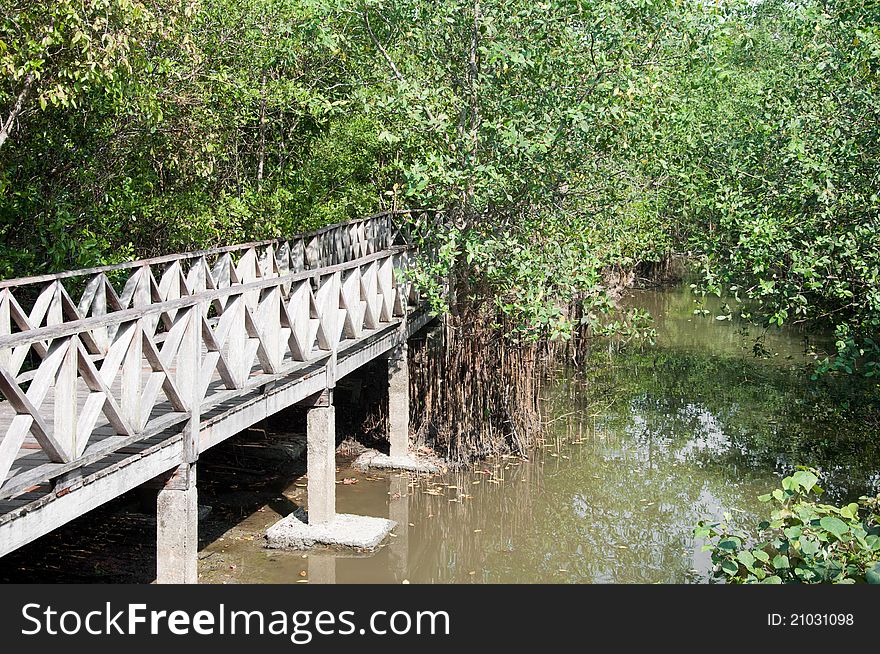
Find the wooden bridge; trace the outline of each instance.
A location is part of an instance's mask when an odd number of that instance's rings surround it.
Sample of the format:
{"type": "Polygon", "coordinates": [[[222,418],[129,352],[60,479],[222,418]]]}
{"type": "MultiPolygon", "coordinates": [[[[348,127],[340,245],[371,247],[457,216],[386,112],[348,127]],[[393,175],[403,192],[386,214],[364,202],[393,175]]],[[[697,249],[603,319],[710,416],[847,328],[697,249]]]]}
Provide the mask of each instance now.
{"type": "MultiPolygon", "coordinates": [[[[409,410],[405,360],[407,338],[430,321],[405,273],[412,250],[389,212],[288,239],[257,242],[91,269],[0,282],[0,464],[0,557],[142,484],[158,485],[158,581],[196,580],[197,517],[195,474],[199,454],[281,409],[297,404],[310,405],[308,462],[310,523],[333,520],[335,491],[332,390],[339,379],[379,356],[389,358],[398,413],[409,410]]],[[[408,419],[397,414],[389,421],[394,451],[406,453],[408,419]]]]}

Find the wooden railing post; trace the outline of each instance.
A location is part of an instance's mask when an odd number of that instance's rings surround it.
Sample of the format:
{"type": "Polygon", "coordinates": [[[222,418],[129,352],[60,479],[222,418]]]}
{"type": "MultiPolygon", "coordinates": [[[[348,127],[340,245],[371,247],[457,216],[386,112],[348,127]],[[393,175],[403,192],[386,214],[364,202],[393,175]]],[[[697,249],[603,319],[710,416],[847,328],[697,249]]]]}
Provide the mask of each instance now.
{"type": "MultiPolygon", "coordinates": [[[[0,289],[0,336],[7,335],[12,333],[12,329],[10,305],[10,294],[8,289],[0,289]]],[[[11,365],[12,355],[11,349],[4,348],[0,350],[0,367],[8,368],[11,365]]]]}
{"type": "Polygon", "coordinates": [[[183,339],[178,359],[177,382],[178,387],[184,395],[189,411],[189,418],[185,427],[184,442],[184,458],[186,463],[194,463],[199,457],[199,440],[201,417],[200,413],[202,398],[201,362],[202,358],[202,313],[204,309],[202,304],[198,303],[190,307],[186,332],[183,339]]]}
{"type": "Polygon", "coordinates": [[[64,448],[70,460],[77,458],[80,451],[79,442],[83,437],[77,434],[78,411],[77,402],[78,376],[78,336],[72,336],[67,339],[66,352],[56,375],[54,386],[54,416],[53,429],[56,439],[64,448]]]}

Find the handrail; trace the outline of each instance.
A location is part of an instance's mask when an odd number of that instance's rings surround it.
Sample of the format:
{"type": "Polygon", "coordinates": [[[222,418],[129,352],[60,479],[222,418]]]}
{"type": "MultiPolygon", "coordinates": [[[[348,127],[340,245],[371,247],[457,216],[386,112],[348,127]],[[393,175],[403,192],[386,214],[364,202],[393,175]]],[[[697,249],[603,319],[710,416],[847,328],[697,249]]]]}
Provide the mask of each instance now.
{"type": "Polygon", "coordinates": [[[90,268],[86,268],[32,276],[0,280],[0,289],[21,287],[64,279],[129,269],[228,253],[258,247],[316,238],[337,229],[355,226],[381,218],[430,212],[435,210],[425,209],[423,210],[390,210],[381,212],[362,218],[330,225],[311,231],[278,238],[236,244],[209,249],[162,255],[155,257],[90,268]]]}
{"type": "Polygon", "coordinates": [[[115,325],[190,307],[197,304],[206,303],[232,295],[238,295],[288,283],[293,283],[358,268],[366,264],[407,250],[407,246],[396,246],[349,262],[291,273],[281,276],[269,277],[256,281],[203,291],[171,300],[154,303],[141,307],[126,309],[88,318],[45,326],[0,336],[0,350],[61,338],[103,327],[115,325]]]}

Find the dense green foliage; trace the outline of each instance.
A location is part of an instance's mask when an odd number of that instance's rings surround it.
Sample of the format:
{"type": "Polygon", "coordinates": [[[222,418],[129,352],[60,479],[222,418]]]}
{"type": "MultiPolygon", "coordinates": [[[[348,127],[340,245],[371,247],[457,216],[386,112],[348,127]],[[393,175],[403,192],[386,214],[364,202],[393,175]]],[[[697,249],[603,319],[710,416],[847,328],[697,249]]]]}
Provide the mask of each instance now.
{"type": "Polygon", "coordinates": [[[343,62],[316,46],[314,24],[297,3],[274,0],[176,2],[172,0],[94,0],[37,4],[4,1],[0,25],[0,64],[4,73],[0,96],[4,125],[0,154],[0,274],[5,276],[103,263],[143,255],[287,234],[308,227],[362,215],[374,209],[385,183],[389,148],[378,139],[378,130],[361,113],[338,121],[333,107],[351,88],[343,62]]]}
{"type": "Polygon", "coordinates": [[[388,207],[441,209],[443,218],[418,231],[438,255],[416,273],[429,296],[466,322],[475,313],[521,338],[568,336],[579,323],[608,331],[609,288],[641,263],[686,250],[703,262],[703,291],[741,299],[746,313],[767,325],[808,322],[837,328],[839,353],[819,368],[876,373],[880,324],[880,247],[877,233],[879,8],[875,0],[818,0],[704,3],[693,0],[327,0],[62,0],[45,4],[4,0],[0,4],[0,275],[12,276],[287,233],[388,207]]]}
{"type": "Polygon", "coordinates": [[[864,582],[880,585],[880,497],[865,497],[841,507],[816,502],[813,497],[822,493],[815,470],[802,469],[782,480],[782,487],[759,499],[773,507],[770,519],[760,523],[757,542],[743,534],[734,533],[723,523],[701,522],[695,530],[695,536],[710,541],[703,549],[711,552],[716,575],[732,583],[849,583],[864,582]]]}
{"type": "Polygon", "coordinates": [[[769,0],[727,7],[691,56],[674,91],[678,107],[669,125],[669,174],[676,180],[664,191],[666,212],[679,216],[704,264],[704,291],[730,294],[745,302],[744,311],[765,324],[810,323],[838,328],[838,358],[820,364],[820,370],[862,368],[868,375],[876,374],[880,351],[875,340],[880,328],[880,244],[878,237],[878,144],[880,140],[880,96],[878,92],[880,46],[880,5],[870,0],[834,0],[797,2],[769,0]]]}

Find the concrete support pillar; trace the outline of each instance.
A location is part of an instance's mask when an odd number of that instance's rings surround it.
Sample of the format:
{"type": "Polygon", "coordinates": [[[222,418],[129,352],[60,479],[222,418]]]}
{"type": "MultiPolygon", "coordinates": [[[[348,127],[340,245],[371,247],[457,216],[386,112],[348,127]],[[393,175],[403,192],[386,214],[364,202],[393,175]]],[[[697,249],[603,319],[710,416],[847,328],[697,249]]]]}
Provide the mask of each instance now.
{"type": "MultiPolygon", "coordinates": [[[[289,514],[267,529],[266,535],[269,548],[308,549],[317,544],[353,547],[362,550],[375,550],[395,525],[388,519],[348,514],[336,515],[335,416],[331,388],[300,401],[299,405],[307,409],[307,472],[308,476],[307,493],[308,524],[303,523],[295,514],[289,514]]],[[[332,579],[333,566],[319,557],[309,563],[310,580],[318,581],[332,579]]]]}
{"type": "Polygon", "coordinates": [[[335,435],[335,407],[329,402],[327,406],[313,406],[308,409],[307,424],[308,524],[315,525],[331,522],[336,514],[335,498],[336,488],[335,452],[336,448],[335,435]]]}
{"type": "Polygon", "coordinates": [[[198,579],[197,567],[198,541],[198,509],[195,464],[181,464],[167,479],[157,496],[157,583],[166,584],[197,583],[198,579]]]}
{"type": "Polygon", "coordinates": [[[404,342],[392,351],[388,358],[388,374],[389,412],[388,419],[390,450],[390,457],[405,457],[409,450],[409,386],[407,344],[404,342]]]}

